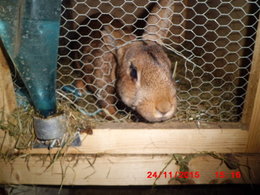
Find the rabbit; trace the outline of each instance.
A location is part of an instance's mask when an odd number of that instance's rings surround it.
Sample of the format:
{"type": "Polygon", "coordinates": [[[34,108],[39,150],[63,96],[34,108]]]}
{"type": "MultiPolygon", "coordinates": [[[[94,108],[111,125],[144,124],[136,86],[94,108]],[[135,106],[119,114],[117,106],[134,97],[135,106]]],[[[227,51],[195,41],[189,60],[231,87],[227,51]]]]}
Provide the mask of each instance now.
{"type": "Polygon", "coordinates": [[[134,35],[134,29],[126,25],[118,19],[114,19],[109,15],[99,13],[91,16],[91,20],[86,20],[81,23],[78,33],[81,38],[79,40],[82,45],[77,55],[77,61],[76,68],[85,74],[76,83],[77,88],[87,89],[94,93],[98,100],[98,105],[103,108],[107,109],[110,114],[114,114],[118,111],[115,105],[117,100],[115,94],[118,95],[124,104],[136,111],[148,122],[158,122],[167,120],[173,117],[177,107],[176,86],[171,74],[171,63],[163,49],[163,39],[167,34],[171,23],[172,13],[172,0],[161,0],[158,4],[154,6],[147,20],[147,24],[141,39],[134,35]]]}

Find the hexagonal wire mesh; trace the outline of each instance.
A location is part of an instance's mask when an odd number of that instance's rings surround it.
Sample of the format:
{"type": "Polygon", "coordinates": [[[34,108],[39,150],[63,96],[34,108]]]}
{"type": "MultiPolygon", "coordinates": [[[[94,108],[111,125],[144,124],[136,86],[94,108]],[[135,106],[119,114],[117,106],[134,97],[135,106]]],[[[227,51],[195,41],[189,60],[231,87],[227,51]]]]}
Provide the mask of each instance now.
{"type": "MultiPolygon", "coordinates": [[[[167,53],[172,62],[172,66],[176,68],[175,78],[177,85],[178,108],[174,120],[234,121],[238,121],[241,117],[252,58],[260,5],[258,1],[237,0],[233,1],[229,0],[190,1],[174,0],[172,25],[164,42],[167,49],[167,53]]],[[[58,88],[60,92],[76,104],[88,115],[101,120],[105,118],[99,111],[103,109],[98,106],[100,99],[100,89],[90,83],[102,82],[102,87],[107,88],[115,82],[105,78],[106,70],[91,66],[95,60],[99,60],[102,47],[98,42],[100,37],[95,37],[95,33],[103,28],[99,21],[100,17],[97,13],[108,14],[112,21],[119,19],[123,21],[125,25],[130,25],[134,30],[134,34],[141,35],[146,24],[146,20],[152,7],[159,1],[117,0],[106,1],[76,0],[63,0],[61,30],[59,51],[58,88]],[[98,88],[94,91],[86,89],[79,91],[73,86],[81,87],[86,85],[85,75],[91,76],[87,85],[98,88]],[[82,68],[82,65],[89,65],[89,68],[82,68]],[[80,80],[84,82],[75,82],[80,80]]],[[[110,91],[112,95],[106,94],[111,98],[116,99],[115,104],[117,110],[113,115],[119,119],[131,118],[135,121],[139,119],[138,115],[123,105],[119,99],[114,95],[114,91],[110,91]]],[[[106,106],[105,110],[110,108],[106,106]]]]}

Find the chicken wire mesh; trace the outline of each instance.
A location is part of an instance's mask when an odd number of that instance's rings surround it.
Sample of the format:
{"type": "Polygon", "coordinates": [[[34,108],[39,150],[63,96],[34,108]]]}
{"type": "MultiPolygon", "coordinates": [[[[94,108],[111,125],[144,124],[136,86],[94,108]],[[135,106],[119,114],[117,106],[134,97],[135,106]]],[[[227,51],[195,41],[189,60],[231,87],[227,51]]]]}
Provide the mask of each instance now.
{"type": "MultiPolygon", "coordinates": [[[[260,7],[258,1],[239,0],[233,1],[224,0],[192,1],[186,1],[174,0],[172,9],[173,15],[172,24],[167,37],[163,42],[175,73],[175,78],[177,85],[177,96],[178,102],[177,111],[173,119],[183,121],[191,120],[214,121],[239,121],[242,115],[243,106],[252,58],[260,7]]],[[[130,119],[135,121],[141,120],[137,113],[126,107],[117,96],[114,91],[110,91],[109,97],[115,99],[114,104],[116,111],[112,116],[108,112],[110,106],[99,107],[100,95],[100,88],[94,92],[87,89],[86,84],[95,87],[95,82],[105,82],[103,87],[107,88],[115,82],[115,80],[107,82],[104,78],[107,70],[101,70],[100,66],[85,70],[82,65],[90,65],[101,56],[92,54],[94,50],[103,49],[100,45],[92,46],[91,41],[99,40],[91,34],[95,31],[101,31],[103,27],[99,25],[92,29],[91,24],[99,24],[100,14],[105,14],[113,20],[119,19],[123,21],[125,26],[131,26],[136,35],[141,35],[152,8],[159,1],[117,0],[106,1],[76,0],[63,0],[62,5],[60,42],[58,65],[58,78],[57,83],[60,99],[64,98],[74,103],[84,113],[99,120],[113,119],[120,120],[130,119]],[[87,75],[91,76],[92,81],[88,83],[82,78],[87,75]],[[102,76],[95,77],[98,72],[102,72],[102,76]],[[83,46],[89,49],[82,51],[83,46]],[[84,82],[76,84],[80,80],[84,82]]]]}

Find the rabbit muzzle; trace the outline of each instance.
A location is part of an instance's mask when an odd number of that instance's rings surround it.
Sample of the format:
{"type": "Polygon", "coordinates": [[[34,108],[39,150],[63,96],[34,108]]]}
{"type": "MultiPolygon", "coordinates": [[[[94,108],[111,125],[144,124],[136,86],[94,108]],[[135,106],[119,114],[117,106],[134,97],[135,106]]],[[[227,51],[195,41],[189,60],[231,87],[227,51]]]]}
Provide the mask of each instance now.
{"type": "Polygon", "coordinates": [[[172,118],[176,111],[177,103],[176,94],[176,90],[174,86],[169,86],[166,90],[162,91],[161,89],[147,89],[149,90],[144,89],[138,90],[134,97],[130,98],[129,96],[122,96],[122,101],[127,105],[138,112],[144,119],[150,122],[159,122],[167,120],[171,118],[172,118]]]}
{"type": "Polygon", "coordinates": [[[145,119],[150,122],[158,122],[167,120],[173,117],[174,113],[175,115],[177,105],[176,96],[174,95],[167,96],[163,94],[162,93],[159,97],[151,98],[153,99],[147,98],[145,98],[136,105],[135,106],[135,110],[145,119]]]}

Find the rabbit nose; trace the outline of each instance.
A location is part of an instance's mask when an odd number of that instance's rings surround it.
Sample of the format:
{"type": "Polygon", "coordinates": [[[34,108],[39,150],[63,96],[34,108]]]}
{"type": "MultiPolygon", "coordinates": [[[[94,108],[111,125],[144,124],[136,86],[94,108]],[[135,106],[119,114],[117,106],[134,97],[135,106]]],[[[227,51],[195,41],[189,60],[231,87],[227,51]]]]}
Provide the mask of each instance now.
{"type": "Polygon", "coordinates": [[[158,103],[156,107],[157,111],[158,111],[163,115],[167,114],[171,109],[171,105],[170,102],[166,101],[161,101],[163,102],[158,103]]]}

